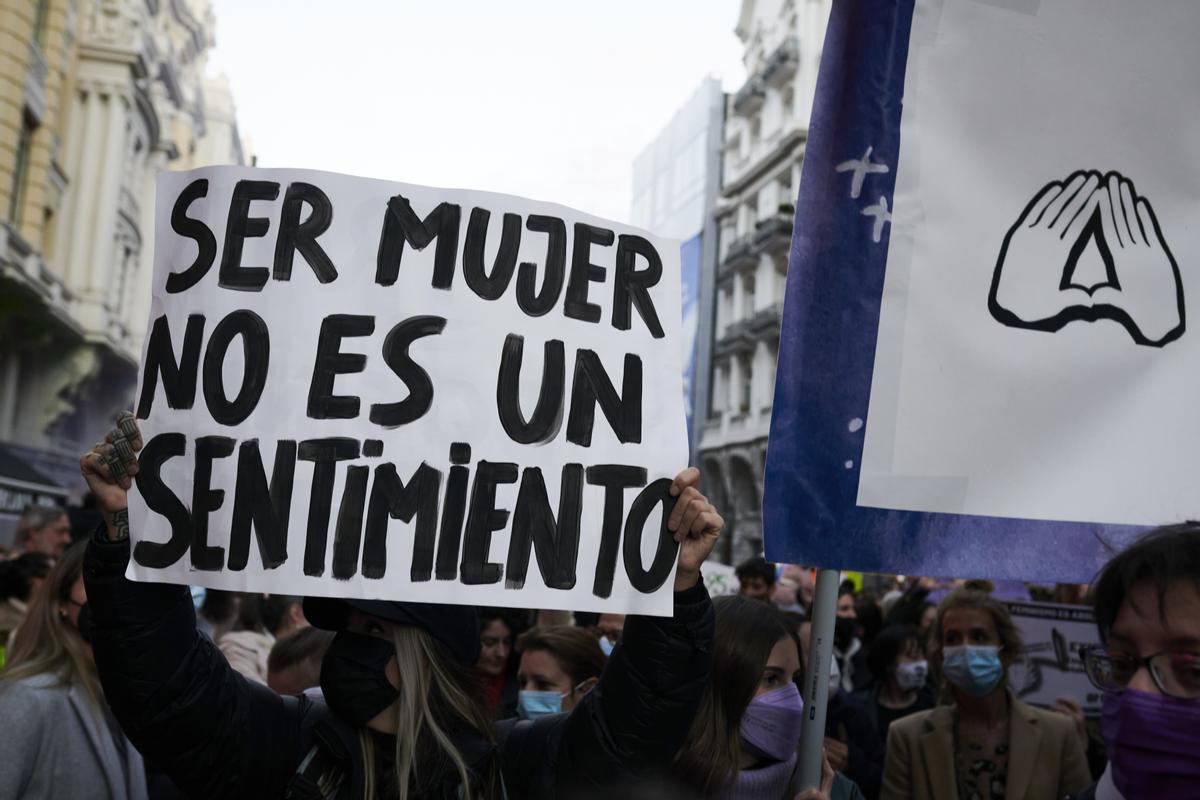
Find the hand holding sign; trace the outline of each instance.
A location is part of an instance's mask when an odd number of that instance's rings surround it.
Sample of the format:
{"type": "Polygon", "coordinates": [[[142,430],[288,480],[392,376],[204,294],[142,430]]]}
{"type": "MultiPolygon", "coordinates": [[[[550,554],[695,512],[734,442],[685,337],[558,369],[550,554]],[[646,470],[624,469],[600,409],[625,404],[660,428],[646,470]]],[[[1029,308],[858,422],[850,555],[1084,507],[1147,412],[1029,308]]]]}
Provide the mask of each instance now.
{"type": "Polygon", "coordinates": [[[707,559],[724,527],[724,520],[704,495],[696,488],[700,480],[700,471],[692,466],[677,474],[669,491],[677,500],[668,520],[667,528],[674,532],[674,540],[680,544],[678,565],[674,586],[674,591],[682,591],[691,587],[699,580],[700,566],[707,559]]]}

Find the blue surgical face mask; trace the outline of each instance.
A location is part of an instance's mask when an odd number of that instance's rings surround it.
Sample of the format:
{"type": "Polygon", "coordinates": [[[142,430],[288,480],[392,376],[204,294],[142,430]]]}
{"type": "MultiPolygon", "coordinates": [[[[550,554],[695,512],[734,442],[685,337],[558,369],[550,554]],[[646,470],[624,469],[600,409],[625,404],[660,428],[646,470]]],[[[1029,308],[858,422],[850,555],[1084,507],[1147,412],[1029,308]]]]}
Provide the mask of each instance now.
{"type": "Polygon", "coordinates": [[[615,647],[615,643],[607,637],[600,637],[599,642],[600,649],[601,649],[606,657],[610,657],[615,647]]]}
{"type": "Polygon", "coordinates": [[[198,612],[203,604],[206,597],[206,588],[199,586],[192,586],[190,587],[191,596],[193,601],[194,609],[198,612]]]}
{"type": "Polygon", "coordinates": [[[533,719],[547,715],[560,713],[562,709],[562,700],[564,695],[555,691],[523,691],[519,691],[517,708],[519,716],[523,719],[533,719]]]}
{"type": "Polygon", "coordinates": [[[948,681],[957,688],[972,695],[980,697],[988,694],[998,686],[1004,677],[1004,667],[999,656],[1000,647],[993,645],[966,645],[943,648],[943,672],[948,681]]]}

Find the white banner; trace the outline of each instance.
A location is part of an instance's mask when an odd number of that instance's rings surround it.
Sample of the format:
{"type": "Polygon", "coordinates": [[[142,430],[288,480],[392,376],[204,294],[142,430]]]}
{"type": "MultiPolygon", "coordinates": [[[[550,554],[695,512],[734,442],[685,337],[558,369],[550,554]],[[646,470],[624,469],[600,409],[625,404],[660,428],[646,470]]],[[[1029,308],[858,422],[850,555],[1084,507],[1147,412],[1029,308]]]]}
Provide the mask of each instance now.
{"type": "Polygon", "coordinates": [[[913,13],[898,156],[896,178],[888,256],[858,502],[869,507],[1055,521],[1149,526],[1200,515],[1191,464],[1200,429],[1194,399],[1200,391],[1197,270],[1200,265],[1200,162],[1194,152],[1200,133],[1194,78],[1200,71],[1200,3],[1067,0],[1047,3],[1012,0],[919,0],[913,13]]]}
{"type": "Polygon", "coordinates": [[[133,548],[129,577],[235,590],[524,607],[669,614],[677,546],[664,528],[669,482],[688,459],[681,386],[679,244],[556,205],[496,194],[424,187],[311,171],[219,167],[159,176],[153,297],[136,412],[146,441],[130,506],[133,548]]]}
{"type": "Polygon", "coordinates": [[[1065,696],[1075,699],[1089,716],[1099,714],[1103,694],[1089,682],[1079,652],[1082,647],[1099,644],[1099,637],[1091,607],[1047,603],[1009,602],[1007,606],[1013,621],[1019,629],[1024,645],[1024,651],[1008,670],[1010,683],[1018,697],[1026,702],[1044,707],[1065,696]]]}

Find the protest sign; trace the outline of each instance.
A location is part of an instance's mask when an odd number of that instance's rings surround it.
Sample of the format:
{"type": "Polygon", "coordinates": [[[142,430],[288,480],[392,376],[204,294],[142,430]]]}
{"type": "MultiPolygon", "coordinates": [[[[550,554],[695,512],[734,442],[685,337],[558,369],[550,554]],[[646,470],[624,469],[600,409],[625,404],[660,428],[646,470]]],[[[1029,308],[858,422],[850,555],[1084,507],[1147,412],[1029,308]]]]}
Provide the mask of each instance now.
{"type": "Polygon", "coordinates": [[[1076,699],[1088,715],[1099,715],[1103,693],[1091,684],[1084,669],[1079,649],[1099,644],[1099,637],[1091,607],[1048,603],[1008,602],[1007,606],[1013,622],[1019,630],[1024,647],[1021,653],[1009,668],[1009,682],[1017,696],[1026,702],[1047,708],[1062,696],[1076,699]]]}
{"type": "Polygon", "coordinates": [[[802,176],[790,262],[764,491],[764,526],[769,558],[865,571],[1069,582],[1088,582],[1114,550],[1147,526],[1198,515],[1200,502],[1190,483],[1189,453],[1200,434],[1200,421],[1192,411],[1200,339],[1185,331],[1188,265],[1200,260],[1200,243],[1189,233],[1200,183],[1188,148],[1200,121],[1195,104],[1181,103],[1200,64],[1190,32],[1200,27],[1200,5],[1172,3],[1014,2],[838,0],[830,17],[802,176]]]}
{"type": "Polygon", "coordinates": [[[687,460],[679,345],[679,244],[556,205],[489,193],[437,189],[319,172],[221,167],[159,176],[153,297],[136,411],[146,441],[131,502],[132,578],[291,594],[669,614],[677,546],[665,526],[671,479],[687,460]]]}

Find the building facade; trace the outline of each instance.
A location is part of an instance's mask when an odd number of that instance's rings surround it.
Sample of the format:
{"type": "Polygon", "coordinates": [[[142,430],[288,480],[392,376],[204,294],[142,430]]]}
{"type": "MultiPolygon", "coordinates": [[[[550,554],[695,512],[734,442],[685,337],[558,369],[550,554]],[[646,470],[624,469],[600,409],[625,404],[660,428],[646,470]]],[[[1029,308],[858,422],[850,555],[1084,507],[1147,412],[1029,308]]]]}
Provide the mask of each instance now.
{"type": "Polygon", "coordinates": [[[719,192],[722,151],[722,130],[725,101],[719,80],[707,78],[675,113],[669,123],[634,160],[631,223],[658,235],[680,240],[684,390],[689,435],[690,463],[694,463],[699,445],[699,421],[707,416],[709,357],[712,337],[717,241],[715,206],[719,192]]]}
{"type": "MultiPolygon", "coordinates": [[[[155,177],[161,169],[186,169],[207,164],[245,162],[228,85],[206,76],[206,55],[213,43],[214,21],[208,0],[0,0],[0,295],[0,499],[18,497],[38,476],[77,498],[83,489],[76,462],[116,411],[130,406],[137,379],[137,366],[149,312],[155,177]]],[[[6,506],[0,502],[0,544],[4,544],[6,506]]]]}
{"type": "Polygon", "coordinates": [[[743,43],[747,80],[727,101],[724,130],[722,186],[715,213],[718,241],[709,405],[700,436],[700,459],[707,491],[726,517],[729,533],[722,541],[721,559],[731,564],[762,553],[762,489],[788,256],[808,124],[831,0],[743,0],[735,32],[743,43]]]}

